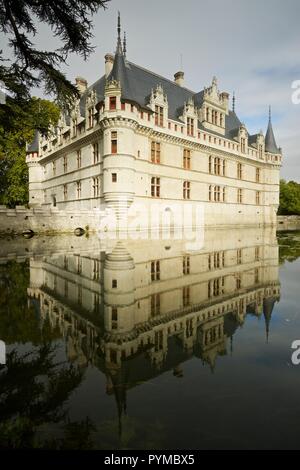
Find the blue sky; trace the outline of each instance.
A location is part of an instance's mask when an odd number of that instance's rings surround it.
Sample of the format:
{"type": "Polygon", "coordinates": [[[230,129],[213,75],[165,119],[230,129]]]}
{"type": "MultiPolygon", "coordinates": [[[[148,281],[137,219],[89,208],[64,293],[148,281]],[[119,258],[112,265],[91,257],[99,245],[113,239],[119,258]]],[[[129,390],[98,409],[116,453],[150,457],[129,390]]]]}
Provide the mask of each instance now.
{"type": "MultiPolygon", "coordinates": [[[[266,129],[268,116],[268,105],[272,105],[274,130],[278,145],[283,148],[284,160],[282,171],[283,177],[300,181],[300,134],[299,129],[300,119],[300,106],[292,103],[292,82],[300,79],[300,0],[215,0],[211,2],[197,0],[111,0],[106,11],[101,10],[93,19],[95,51],[86,62],[74,55],[69,56],[68,66],[63,69],[72,81],[78,75],[84,76],[91,84],[104,73],[104,55],[108,52],[114,52],[116,41],[116,24],[117,10],[121,11],[122,29],[126,29],[128,46],[127,56],[129,60],[172,79],[175,72],[180,69],[181,55],[185,74],[185,86],[197,92],[210,84],[213,76],[217,75],[220,91],[236,92],[236,111],[251,133],[266,129]]],[[[60,42],[52,39],[51,31],[43,26],[34,40],[39,47],[58,47],[60,42]]]]}

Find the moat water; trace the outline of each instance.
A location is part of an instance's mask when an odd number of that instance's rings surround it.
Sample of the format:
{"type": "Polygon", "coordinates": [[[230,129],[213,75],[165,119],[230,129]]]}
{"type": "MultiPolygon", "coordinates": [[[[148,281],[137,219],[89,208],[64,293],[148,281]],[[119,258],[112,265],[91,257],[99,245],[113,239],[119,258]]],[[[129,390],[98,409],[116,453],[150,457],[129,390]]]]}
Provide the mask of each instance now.
{"type": "Polygon", "coordinates": [[[93,236],[35,237],[31,240],[2,238],[0,246],[0,339],[6,346],[5,364],[0,365],[0,447],[13,448],[96,449],[240,449],[299,448],[300,420],[300,366],[292,363],[292,343],[300,338],[300,232],[277,234],[270,230],[245,230],[237,232],[215,232],[206,236],[201,250],[189,252],[183,242],[173,240],[104,242],[93,236]]]}

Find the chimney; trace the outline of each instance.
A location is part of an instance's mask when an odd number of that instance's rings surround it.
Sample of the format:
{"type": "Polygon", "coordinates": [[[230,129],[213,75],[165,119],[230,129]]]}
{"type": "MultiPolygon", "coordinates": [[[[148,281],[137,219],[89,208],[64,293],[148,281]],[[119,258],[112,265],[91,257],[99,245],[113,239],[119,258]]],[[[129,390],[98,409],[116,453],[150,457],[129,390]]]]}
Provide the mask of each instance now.
{"type": "Polygon", "coordinates": [[[77,77],[75,78],[76,86],[80,94],[82,94],[86,91],[88,84],[87,80],[82,77],[77,77]]]}
{"type": "Polygon", "coordinates": [[[222,92],[220,95],[221,100],[224,104],[226,109],[226,112],[228,112],[229,106],[229,94],[226,92],[222,92]]]}
{"type": "Polygon", "coordinates": [[[184,72],[180,71],[178,71],[178,72],[174,74],[174,79],[175,83],[179,85],[179,86],[183,86],[184,82],[184,72]]]}
{"type": "Polygon", "coordinates": [[[114,61],[114,56],[112,54],[108,53],[105,56],[105,76],[108,77],[108,76],[112,70],[114,61]]]}

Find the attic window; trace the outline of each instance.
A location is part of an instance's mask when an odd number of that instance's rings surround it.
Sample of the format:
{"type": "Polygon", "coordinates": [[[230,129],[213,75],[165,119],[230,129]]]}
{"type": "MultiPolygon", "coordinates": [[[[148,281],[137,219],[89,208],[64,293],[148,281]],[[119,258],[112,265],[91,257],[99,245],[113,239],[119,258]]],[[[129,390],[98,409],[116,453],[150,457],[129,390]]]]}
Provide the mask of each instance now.
{"type": "Polygon", "coordinates": [[[163,107],[155,105],[155,125],[162,127],[163,127],[163,107]]]}
{"type": "Polygon", "coordinates": [[[88,111],[88,126],[89,128],[93,127],[94,122],[93,109],[94,108],[89,108],[88,111]]]}
{"type": "Polygon", "coordinates": [[[111,110],[115,110],[116,108],[116,97],[114,96],[112,97],[110,97],[109,100],[109,109],[111,110]]]}

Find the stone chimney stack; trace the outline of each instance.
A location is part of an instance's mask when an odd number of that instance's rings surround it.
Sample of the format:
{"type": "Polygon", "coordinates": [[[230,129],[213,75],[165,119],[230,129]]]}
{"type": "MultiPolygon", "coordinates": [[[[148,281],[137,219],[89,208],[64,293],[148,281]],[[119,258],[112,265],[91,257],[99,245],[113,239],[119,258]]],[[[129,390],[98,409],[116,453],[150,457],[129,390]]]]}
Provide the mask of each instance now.
{"type": "Polygon", "coordinates": [[[88,84],[87,80],[82,77],[76,77],[75,81],[76,83],[76,87],[77,87],[80,94],[83,94],[86,90],[88,86],[88,84]]]}
{"type": "Polygon", "coordinates": [[[184,72],[180,71],[178,71],[178,72],[174,74],[174,79],[175,83],[179,85],[179,86],[183,86],[184,82],[184,72]]]}
{"type": "Polygon", "coordinates": [[[224,105],[225,105],[226,113],[228,113],[229,107],[229,94],[226,92],[222,92],[220,95],[220,97],[224,105]]]}
{"type": "Polygon", "coordinates": [[[108,76],[112,70],[114,61],[114,56],[112,54],[108,53],[105,56],[105,76],[108,77],[108,76]]]}

